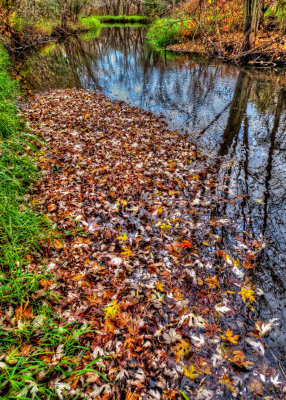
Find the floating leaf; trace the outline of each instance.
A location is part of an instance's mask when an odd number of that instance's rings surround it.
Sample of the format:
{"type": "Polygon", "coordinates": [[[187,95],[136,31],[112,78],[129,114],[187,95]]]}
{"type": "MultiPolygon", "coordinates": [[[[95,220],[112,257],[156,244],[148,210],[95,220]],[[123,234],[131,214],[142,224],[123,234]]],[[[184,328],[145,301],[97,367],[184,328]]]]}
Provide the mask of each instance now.
{"type": "Polygon", "coordinates": [[[239,335],[234,335],[232,330],[228,329],[224,332],[224,335],[221,335],[222,338],[229,341],[230,342],[234,344],[235,344],[239,343],[237,341],[239,337],[239,335]]]}
{"type": "Polygon", "coordinates": [[[199,371],[198,372],[192,364],[190,367],[186,368],[184,366],[184,375],[192,380],[194,380],[201,375],[199,371]]]}
{"type": "Polygon", "coordinates": [[[252,290],[245,287],[242,287],[240,292],[237,293],[240,294],[244,302],[246,302],[247,299],[251,301],[256,302],[256,300],[254,296],[253,295],[255,292],[252,290]]]}

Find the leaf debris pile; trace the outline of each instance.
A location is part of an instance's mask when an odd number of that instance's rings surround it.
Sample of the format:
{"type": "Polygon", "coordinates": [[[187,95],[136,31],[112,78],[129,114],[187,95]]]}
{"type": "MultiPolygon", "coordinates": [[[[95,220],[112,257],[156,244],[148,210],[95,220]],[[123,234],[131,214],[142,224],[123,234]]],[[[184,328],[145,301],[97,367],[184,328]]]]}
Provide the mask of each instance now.
{"type": "MultiPolygon", "coordinates": [[[[57,377],[57,385],[64,385],[65,391],[71,397],[80,394],[91,399],[180,399],[179,389],[192,399],[266,398],[281,399],[285,394],[285,382],[266,356],[263,338],[277,321],[259,321],[256,316],[255,303],[258,295],[263,293],[252,284],[250,271],[256,267],[255,260],[264,243],[242,232],[241,223],[224,215],[225,197],[218,193],[228,192],[228,182],[221,182],[214,162],[201,154],[187,138],[167,129],[165,124],[154,116],[120,102],[111,102],[106,96],[85,91],[70,90],[49,92],[33,98],[23,108],[32,130],[46,139],[48,146],[39,158],[43,175],[35,190],[34,203],[56,226],[62,238],[51,240],[46,249],[46,262],[57,283],[53,291],[60,302],[54,301],[53,306],[66,322],[78,321],[89,324],[92,329],[85,337],[89,350],[83,358],[87,365],[98,356],[111,356],[100,361],[109,382],[105,382],[102,377],[89,371],[77,381],[66,380],[64,373],[57,377]]],[[[228,193],[228,202],[240,201],[233,193],[228,193]]]]}

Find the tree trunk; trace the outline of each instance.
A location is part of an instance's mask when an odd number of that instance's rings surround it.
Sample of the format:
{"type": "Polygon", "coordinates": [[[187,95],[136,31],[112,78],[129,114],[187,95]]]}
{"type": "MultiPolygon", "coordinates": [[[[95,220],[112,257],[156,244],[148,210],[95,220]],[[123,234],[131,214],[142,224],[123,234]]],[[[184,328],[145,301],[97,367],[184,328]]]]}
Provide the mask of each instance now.
{"type": "Polygon", "coordinates": [[[244,6],[243,10],[244,16],[243,30],[244,34],[243,45],[242,51],[246,51],[250,50],[255,47],[256,37],[259,26],[260,21],[264,3],[264,0],[244,0],[244,6]]]}
{"type": "Polygon", "coordinates": [[[263,1],[261,0],[253,0],[252,13],[251,30],[249,39],[250,49],[254,48],[256,43],[256,37],[259,26],[263,4],[263,1]]]}
{"type": "Polygon", "coordinates": [[[244,36],[243,41],[243,46],[242,51],[246,51],[250,49],[250,37],[252,18],[252,6],[253,0],[244,0],[243,13],[244,14],[243,29],[244,36]]]}

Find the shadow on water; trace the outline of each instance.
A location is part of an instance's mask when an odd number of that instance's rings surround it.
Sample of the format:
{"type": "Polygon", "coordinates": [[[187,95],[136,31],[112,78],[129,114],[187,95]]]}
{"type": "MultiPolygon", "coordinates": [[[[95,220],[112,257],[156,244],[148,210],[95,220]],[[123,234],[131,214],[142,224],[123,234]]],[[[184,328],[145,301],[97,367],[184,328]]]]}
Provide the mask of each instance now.
{"type": "MultiPolygon", "coordinates": [[[[163,54],[149,47],[145,40],[146,28],[103,28],[99,37],[87,36],[81,39],[73,38],[61,44],[53,44],[22,60],[16,67],[24,88],[40,91],[55,88],[82,88],[102,91],[113,99],[123,100],[135,106],[142,107],[164,117],[172,128],[189,132],[190,138],[207,153],[226,159],[228,168],[219,168],[218,174],[229,181],[229,194],[235,193],[240,200],[235,203],[231,201],[216,211],[218,218],[229,217],[241,222],[244,235],[251,235],[258,239],[262,234],[268,243],[259,260],[260,266],[253,274],[257,284],[265,292],[258,304],[259,316],[261,320],[277,317],[280,321],[267,340],[268,349],[273,358],[286,368],[286,302],[284,273],[286,261],[286,102],[286,71],[247,71],[233,66],[191,58],[183,55],[163,54]]],[[[225,233],[222,228],[221,234],[224,240],[225,233]]]]}

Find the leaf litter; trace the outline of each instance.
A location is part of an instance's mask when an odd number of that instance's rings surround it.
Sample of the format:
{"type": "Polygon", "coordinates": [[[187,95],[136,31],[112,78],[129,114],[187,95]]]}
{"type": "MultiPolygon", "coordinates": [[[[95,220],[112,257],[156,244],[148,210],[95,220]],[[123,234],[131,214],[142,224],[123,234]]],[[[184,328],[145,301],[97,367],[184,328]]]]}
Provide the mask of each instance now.
{"type": "MultiPolygon", "coordinates": [[[[112,102],[104,95],[81,90],[58,90],[31,97],[22,109],[32,131],[43,137],[47,144],[39,159],[43,177],[34,189],[34,204],[54,225],[58,235],[45,246],[45,262],[55,281],[43,282],[53,294],[48,301],[65,323],[76,321],[89,326],[89,331],[80,338],[89,350],[81,360],[84,368],[98,358],[108,356],[95,363],[104,376],[93,373],[91,368],[81,377],[74,375],[73,379],[60,375],[51,383],[58,398],[63,398],[63,392],[68,398],[111,399],[179,399],[183,395],[193,399],[285,399],[285,378],[272,364],[263,341],[277,320],[258,321],[255,307],[257,296],[264,294],[252,282],[251,277],[256,267],[256,258],[265,245],[262,238],[258,241],[242,230],[241,220],[223,213],[225,202],[242,201],[229,191],[229,182],[219,177],[218,166],[224,161],[207,157],[190,142],[188,137],[167,129],[166,124],[156,117],[121,102],[112,102]]],[[[59,347],[54,357],[64,357],[63,348],[59,347]]],[[[31,268],[38,269],[35,261],[31,268]]]]}

